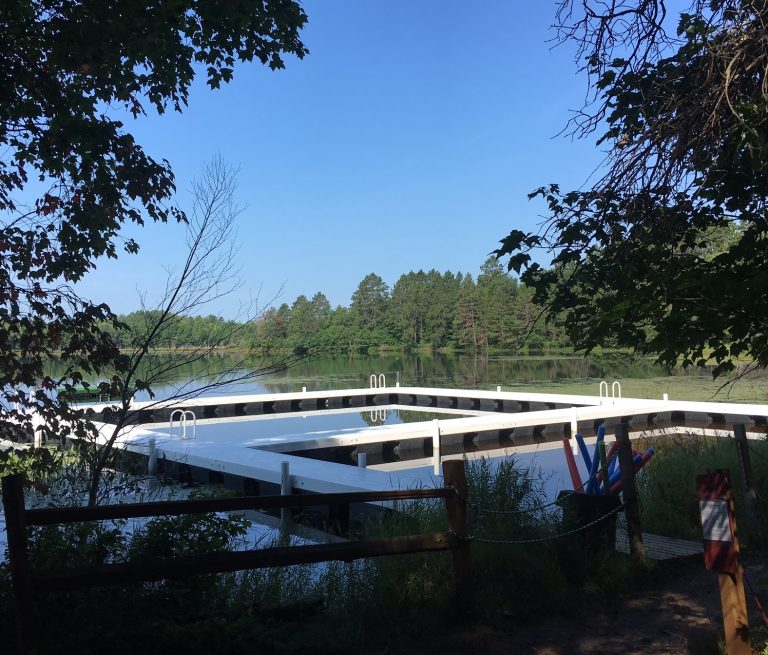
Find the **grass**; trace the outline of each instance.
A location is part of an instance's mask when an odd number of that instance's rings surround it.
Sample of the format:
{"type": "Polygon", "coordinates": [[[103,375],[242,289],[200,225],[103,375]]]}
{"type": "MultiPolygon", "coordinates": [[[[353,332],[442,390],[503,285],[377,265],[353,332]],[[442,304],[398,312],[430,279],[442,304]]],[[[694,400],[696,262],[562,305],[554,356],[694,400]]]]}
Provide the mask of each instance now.
{"type": "MultiPolygon", "coordinates": [[[[663,376],[647,378],[626,378],[620,379],[623,397],[661,399],[663,394],[667,393],[670,399],[677,400],[733,402],[768,402],[768,378],[745,379],[729,387],[723,387],[723,382],[701,375],[679,376],[663,376]]],[[[583,380],[565,380],[557,382],[536,381],[505,385],[503,390],[512,391],[523,389],[527,392],[552,393],[595,396],[597,392],[600,380],[591,378],[583,380]]]]}
{"type": "MultiPolygon", "coordinates": [[[[762,515],[758,517],[758,534],[751,534],[744,518],[744,496],[740,480],[740,469],[733,437],[704,437],[697,435],[676,435],[642,439],[639,448],[655,447],[657,453],[638,479],[638,488],[642,505],[642,526],[646,532],[698,541],[702,538],[695,478],[700,474],[723,468],[730,470],[739,542],[743,549],[764,552],[768,543],[768,531],[765,527],[768,495],[768,440],[750,440],[748,444],[758,507],[762,515]]],[[[768,629],[764,624],[753,625],[750,634],[754,653],[768,655],[768,629]]],[[[752,607],[752,598],[747,598],[748,609],[752,607]]]]}
{"type": "MultiPolygon", "coordinates": [[[[701,536],[696,480],[696,476],[716,469],[730,469],[740,541],[745,545],[766,546],[767,534],[750,534],[744,516],[744,500],[735,445],[733,437],[705,437],[698,435],[672,435],[642,439],[636,446],[642,450],[652,446],[657,454],[637,479],[642,506],[643,529],[647,532],[698,541],[701,536]]],[[[760,505],[765,506],[765,501],[768,497],[768,440],[749,440],[749,450],[753,473],[753,482],[760,505]]]]}

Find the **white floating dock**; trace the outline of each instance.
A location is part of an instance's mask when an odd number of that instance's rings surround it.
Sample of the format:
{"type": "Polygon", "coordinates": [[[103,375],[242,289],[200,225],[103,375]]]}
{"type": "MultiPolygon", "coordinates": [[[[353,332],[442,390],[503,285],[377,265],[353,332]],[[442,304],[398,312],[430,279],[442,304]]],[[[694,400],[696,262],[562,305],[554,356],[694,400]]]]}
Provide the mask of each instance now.
{"type": "MultiPolygon", "coordinates": [[[[168,434],[139,428],[132,428],[129,433],[118,440],[116,447],[132,452],[148,456],[154,439],[158,459],[165,459],[169,461],[219,472],[267,482],[280,485],[281,479],[281,463],[287,461],[289,465],[292,488],[304,491],[319,493],[405,489],[424,486],[424,478],[407,471],[392,473],[277,453],[232,443],[223,443],[193,439],[170,439],[168,434]]],[[[110,426],[99,426],[101,430],[108,430],[110,426]]],[[[441,486],[441,480],[434,483],[441,486]]]]}
{"type": "MultiPolygon", "coordinates": [[[[576,432],[578,424],[617,420],[627,422],[633,417],[702,415],[725,423],[756,422],[763,424],[768,416],[768,404],[699,402],[496,391],[399,387],[306,391],[296,393],[235,395],[134,403],[132,407],[143,424],[126,428],[115,446],[148,456],[152,447],[157,458],[209,470],[279,484],[281,463],[288,460],[294,488],[312,492],[365,491],[424,486],[424,476],[409,470],[411,466],[405,463],[364,468],[295,456],[288,453],[321,448],[353,447],[376,443],[419,441],[431,439],[436,457],[419,459],[420,464],[432,462],[436,485],[439,481],[441,439],[495,433],[511,434],[520,429],[560,429],[548,433],[551,443],[492,450],[491,455],[509,455],[531,449],[561,447],[561,434],[576,432]],[[257,422],[285,416],[307,416],[355,411],[375,411],[395,408],[464,415],[460,418],[301,434],[260,437],[256,432],[246,440],[227,438],[225,423],[247,421],[257,422]],[[222,424],[222,434],[212,438],[182,439],[157,429],[170,424],[153,419],[171,410],[193,411],[199,424],[222,424]],[[248,415],[249,407],[259,413],[248,415]],[[483,404],[493,409],[479,409],[483,404]],[[306,406],[314,411],[300,411],[306,406]]],[[[109,412],[109,403],[88,405],[98,415],[109,412]]],[[[104,422],[100,426],[105,439],[111,426],[104,422]]],[[[748,436],[758,438],[765,435],[756,431],[748,436]]],[[[469,459],[483,455],[468,454],[469,459]]]]}

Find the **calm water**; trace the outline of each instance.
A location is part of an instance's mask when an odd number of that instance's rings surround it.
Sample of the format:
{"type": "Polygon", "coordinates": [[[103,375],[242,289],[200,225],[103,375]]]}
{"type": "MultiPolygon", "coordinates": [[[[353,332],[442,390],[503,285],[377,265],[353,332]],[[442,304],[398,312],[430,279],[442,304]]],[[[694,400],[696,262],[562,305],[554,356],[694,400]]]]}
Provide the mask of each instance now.
{"type": "MultiPolygon", "coordinates": [[[[342,357],[307,360],[279,373],[255,377],[252,381],[204,392],[209,394],[301,391],[304,386],[310,390],[368,387],[371,374],[385,375],[387,385],[422,386],[493,389],[499,384],[506,390],[533,391],[598,395],[600,380],[620,381],[623,396],[659,398],[666,392],[673,399],[755,402],[768,402],[768,373],[760,372],[723,388],[724,380],[713,381],[710,369],[679,369],[667,370],[654,364],[651,360],[619,353],[586,359],[578,357],[492,357],[488,358],[440,355],[422,356],[342,357]]],[[[221,355],[178,369],[174,377],[153,387],[158,398],[170,397],[180,387],[202,387],[208,382],[208,373],[233,365],[232,357],[221,355]]],[[[258,363],[249,363],[249,372],[258,371],[258,363]]]]}

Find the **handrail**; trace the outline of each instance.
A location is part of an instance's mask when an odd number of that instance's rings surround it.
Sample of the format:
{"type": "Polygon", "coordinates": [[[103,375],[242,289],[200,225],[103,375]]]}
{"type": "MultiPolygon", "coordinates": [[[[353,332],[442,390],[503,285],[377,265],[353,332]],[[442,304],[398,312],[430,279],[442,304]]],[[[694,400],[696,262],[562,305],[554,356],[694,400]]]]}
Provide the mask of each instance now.
{"type": "Polygon", "coordinates": [[[614,400],[622,398],[621,385],[619,381],[613,381],[610,387],[610,397],[609,394],[609,390],[608,381],[602,380],[599,384],[599,397],[601,400],[601,405],[603,399],[608,400],[609,398],[614,400]]]}
{"type": "Polygon", "coordinates": [[[169,429],[173,430],[175,418],[174,418],[178,413],[179,417],[179,423],[180,437],[182,440],[187,439],[187,420],[191,417],[193,424],[192,439],[196,439],[196,414],[191,410],[176,409],[170,414],[169,429]]]}
{"type": "Polygon", "coordinates": [[[380,388],[386,388],[386,377],[384,373],[380,373],[377,378],[376,374],[371,374],[369,380],[369,384],[371,389],[380,388]]]}

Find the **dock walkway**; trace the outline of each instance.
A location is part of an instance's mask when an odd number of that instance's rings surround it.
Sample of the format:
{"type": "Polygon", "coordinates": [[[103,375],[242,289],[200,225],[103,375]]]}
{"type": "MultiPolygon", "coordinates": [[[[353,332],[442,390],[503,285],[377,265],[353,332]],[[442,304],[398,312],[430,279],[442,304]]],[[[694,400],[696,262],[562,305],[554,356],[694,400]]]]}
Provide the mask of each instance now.
{"type": "MultiPolygon", "coordinates": [[[[424,485],[424,477],[409,471],[390,472],[345,465],[248,447],[235,443],[196,439],[172,439],[165,433],[138,428],[133,428],[117,441],[116,447],[138,454],[149,456],[154,446],[158,460],[164,460],[226,474],[280,485],[281,481],[281,464],[288,461],[292,487],[297,490],[318,493],[369,491],[416,488],[424,485]]],[[[111,427],[101,425],[102,431],[111,427]]],[[[436,479],[435,484],[443,483],[436,479]]]]}
{"type": "MultiPolygon", "coordinates": [[[[547,440],[557,445],[562,438],[599,424],[638,421],[645,428],[653,418],[695,415],[723,425],[734,422],[750,422],[764,428],[768,414],[768,404],[698,402],[557,394],[396,386],[392,387],[307,391],[278,394],[233,395],[152,402],[137,402],[132,405],[137,423],[125,429],[116,446],[147,456],[152,448],[158,458],[232,475],[279,484],[281,463],[288,460],[294,488],[314,492],[369,491],[425,485],[425,476],[405,467],[362,468],[296,456],[289,453],[321,448],[333,448],[392,442],[417,444],[431,439],[433,447],[433,469],[436,481],[440,473],[441,445],[473,440],[511,438],[515,445],[538,447],[547,440]],[[259,436],[257,430],[245,440],[227,437],[226,430],[210,438],[182,439],[156,429],[161,426],[168,427],[171,413],[178,410],[194,412],[198,423],[225,423],[229,421],[262,420],[281,415],[306,415],[370,409],[374,408],[429,409],[438,412],[464,413],[464,417],[420,422],[272,437],[259,436]]],[[[93,404],[87,408],[105,435],[109,432],[110,403],[93,404]]]]}

